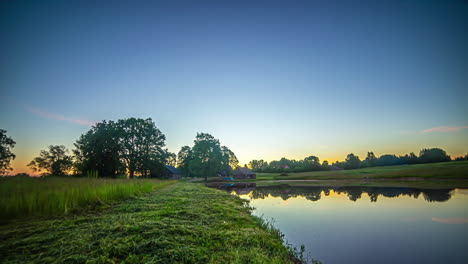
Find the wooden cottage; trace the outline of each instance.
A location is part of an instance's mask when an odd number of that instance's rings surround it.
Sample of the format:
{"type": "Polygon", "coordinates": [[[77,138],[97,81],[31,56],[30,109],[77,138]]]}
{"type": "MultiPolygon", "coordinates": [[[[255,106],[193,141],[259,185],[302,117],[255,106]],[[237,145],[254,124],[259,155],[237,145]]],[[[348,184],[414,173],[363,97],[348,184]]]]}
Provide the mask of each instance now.
{"type": "Polygon", "coordinates": [[[174,179],[179,179],[183,176],[182,175],[180,171],[180,170],[172,166],[168,165],[164,165],[164,168],[161,174],[162,179],[163,178],[174,179]]]}
{"type": "Polygon", "coordinates": [[[237,167],[233,172],[233,177],[237,179],[255,179],[256,177],[256,173],[247,168],[239,167],[237,167]]]}

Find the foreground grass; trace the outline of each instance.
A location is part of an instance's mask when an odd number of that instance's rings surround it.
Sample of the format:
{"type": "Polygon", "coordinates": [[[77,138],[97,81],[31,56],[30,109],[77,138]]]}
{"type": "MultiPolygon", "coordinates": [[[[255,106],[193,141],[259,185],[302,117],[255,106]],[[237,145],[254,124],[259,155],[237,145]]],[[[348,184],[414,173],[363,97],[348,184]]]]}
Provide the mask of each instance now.
{"type": "Polygon", "coordinates": [[[87,206],[95,206],[124,199],[136,195],[143,194],[174,183],[169,181],[141,180],[128,181],[130,180],[75,178],[68,178],[48,177],[44,178],[20,177],[4,177],[0,179],[0,221],[37,216],[54,216],[68,213],[87,206]]]}
{"type": "Polygon", "coordinates": [[[11,223],[0,227],[0,263],[215,263],[294,263],[295,259],[291,257],[291,250],[284,246],[279,232],[250,214],[251,209],[247,207],[244,200],[221,191],[207,188],[201,185],[188,183],[177,183],[156,192],[129,200],[99,214],[81,215],[71,215],[60,219],[40,220],[11,223]]]}

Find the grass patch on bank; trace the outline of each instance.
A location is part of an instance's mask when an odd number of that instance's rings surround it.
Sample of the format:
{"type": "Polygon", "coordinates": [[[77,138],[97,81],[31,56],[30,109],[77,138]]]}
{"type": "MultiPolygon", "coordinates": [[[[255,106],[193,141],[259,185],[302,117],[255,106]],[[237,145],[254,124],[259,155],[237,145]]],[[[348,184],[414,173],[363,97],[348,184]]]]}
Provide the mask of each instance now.
{"type": "Polygon", "coordinates": [[[281,233],[258,218],[252,216],[246,201],[225,192],[190,183],[178,183],[161,190],[128,200],[100,214],[88,215],[70,215],[61,219],[56,219],[16,222],[0,227],[0,263],[7,263],[144,263],[296,263],[297,259],[292,257],[293,250],[284,246],[281,233]]]}
{"type": "Polygon", "coordinates": [[[38,216],[53,216],[65,214],[84,207],[100,205],[120,200],[152,191],[157,188],[161,188],[174,183],[174,181],[140,180],[112,179],[73,178],[55,177],[35,178],[31,177],[4,177],[0,179],[0,221],[38,216]]]}

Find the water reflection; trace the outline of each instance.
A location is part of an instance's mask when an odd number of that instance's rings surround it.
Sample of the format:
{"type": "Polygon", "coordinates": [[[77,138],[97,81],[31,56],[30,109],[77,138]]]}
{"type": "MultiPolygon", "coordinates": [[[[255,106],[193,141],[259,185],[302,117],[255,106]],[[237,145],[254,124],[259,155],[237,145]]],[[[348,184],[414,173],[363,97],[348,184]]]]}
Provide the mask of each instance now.
{"type": "Polygon", "coordinates": [[[256,186],[256,183],[214,183],[207,186],[236,193],[238,195],[244,195],[248,194],[251,199],[264,199],[269,196],[274,197],[279,197],[285,200],[296,197],[303,197],[311,201],[318,201],[324,196],[329,196],[331,193],[344,194],[352,201],[356,201],[360,199],[365,192],[372,202],[377,202],[379,196],[391,198],[396,198],[402,196],[407,196],[417,198],[422,195],[425,201],[432,202],[444,202],[450,200],[453,189],[426,189],[414,188],[392,187],[378,187],[342,186],[337,187],[313,186],[291,186],[287,184],[283,184],[270,186],[256,186]]]}
{"type": "Polygon", "coordinates": [[[209,186],[233,193],[250,200],[250,204],[254,209],[253,214],[266,219],[273,219],[275,224],[285,236],[286,240],[296,247],[303,245],[310,256],[325,263],[377,263],[381,264],[400,263],[435,263],[465,263],[468,258],[466,247],[468,232],[468,190],[456,189],[428,189],[414,188],[347,186],[316,186],[306,183],[279,184],[266,186],[258,183],[226,183],[210,184],[209,186]]]}

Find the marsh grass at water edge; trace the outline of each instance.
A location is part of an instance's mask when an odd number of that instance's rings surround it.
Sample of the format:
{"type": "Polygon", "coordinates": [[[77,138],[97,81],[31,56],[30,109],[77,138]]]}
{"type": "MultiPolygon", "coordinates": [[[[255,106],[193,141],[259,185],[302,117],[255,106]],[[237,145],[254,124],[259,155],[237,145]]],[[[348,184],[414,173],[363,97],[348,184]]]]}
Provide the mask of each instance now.
{"type": "Polygon", "coordinates": [[[72,178],[49,177],[43,178],[5,177],[0,179],[0,220],[4,221],[12,219],[25,218],[33,216],[49,216],[62,215],[87,206],[101,205],[152,191],[156,189],[164,187],[174,183],[174,181],[142,180],[108,179],[72,178]]]}

